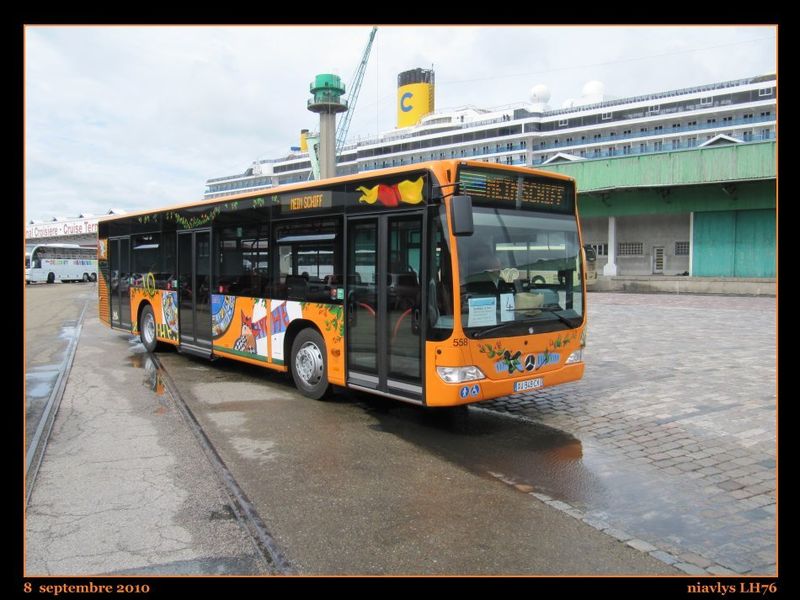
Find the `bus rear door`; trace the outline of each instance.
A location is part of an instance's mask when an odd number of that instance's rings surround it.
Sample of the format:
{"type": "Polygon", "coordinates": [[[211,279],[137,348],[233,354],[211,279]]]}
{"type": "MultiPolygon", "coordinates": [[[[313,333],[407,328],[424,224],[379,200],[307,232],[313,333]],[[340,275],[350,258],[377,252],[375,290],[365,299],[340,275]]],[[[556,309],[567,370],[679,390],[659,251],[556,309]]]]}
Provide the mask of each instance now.
{"type": "Polygon", "coordinates": [[[209,357],[211,353],[211,307],[210,303],[211,267],[211,232],[207,229],[181,232],[178,233],[178,252],[179,328],[181,349],[202,356],[209,357]]]}

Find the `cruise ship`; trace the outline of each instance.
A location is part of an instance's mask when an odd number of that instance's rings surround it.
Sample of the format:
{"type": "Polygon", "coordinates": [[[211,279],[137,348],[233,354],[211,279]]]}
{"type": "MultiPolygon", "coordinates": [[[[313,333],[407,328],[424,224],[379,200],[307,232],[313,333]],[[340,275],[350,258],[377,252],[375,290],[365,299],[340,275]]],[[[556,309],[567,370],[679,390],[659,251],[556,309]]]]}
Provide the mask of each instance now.
{"type": "MultiPolygon", "coordinates": [[[[774,140],[776,128],[776,76],[772,74],[632,97],[614,99],[608,95],[602,82],[590,81],[583,86],[581,98],[566,101],[561,109],[552,109],[548,104],[551,91],[544,85],[534,85],[529,101],[491,109],[467,106],[454,109],[425,111],[433,108],[434,87],[432,70],[414,69],[398,76],[398,128],[375,137],[348,143],[337,157],[337,174],[341,175],[444,158],[460,158],[497,163],[538,167],[561,161],[577,161],[665,152],[702,147],[719,139],[743,143],[774,140]],[[418,116],[409,123],[409,90],[426,97],[418,116]]],[[[309,180],[312,166],[307,150],[279,158],[254,161],[243,173],[207,179],[205,199],[309,180]]]]}

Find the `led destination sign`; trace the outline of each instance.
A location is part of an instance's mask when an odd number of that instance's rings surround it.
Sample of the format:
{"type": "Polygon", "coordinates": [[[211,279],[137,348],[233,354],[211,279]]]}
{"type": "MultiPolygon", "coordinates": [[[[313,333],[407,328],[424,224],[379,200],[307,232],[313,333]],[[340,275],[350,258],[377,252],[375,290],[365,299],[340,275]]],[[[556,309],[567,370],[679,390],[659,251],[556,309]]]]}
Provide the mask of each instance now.
{"type": "Polygon", "coordinates": [[[295,213],[324,208],[330,208],[332,205],[332,196],[330,191],[310,191],[305,193],[280,195],[281,212],[286,213],[295,213]]]}
{"type": "Polygon", "coordinates": [[[462,169],[458,171],[459,194],[472,196],[473,203],[495,205],[507,203],[511,206],[533,210],[540,210],[558,212],[571,212],[573,208],[572,186],[567,182],[549,181],[521,175],[481,169],[462,169]]]}

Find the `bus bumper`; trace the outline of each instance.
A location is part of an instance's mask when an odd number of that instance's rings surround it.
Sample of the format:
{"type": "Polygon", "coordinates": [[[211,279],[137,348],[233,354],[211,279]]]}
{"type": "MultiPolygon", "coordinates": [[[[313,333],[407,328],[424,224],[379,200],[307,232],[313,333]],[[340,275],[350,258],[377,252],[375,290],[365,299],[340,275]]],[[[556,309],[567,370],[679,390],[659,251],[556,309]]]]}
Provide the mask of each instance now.
{"type": "Polygon", "coordinates": [[[426,406],[453,406],[491,400],[513,394],[525,392],[534,392],[549,387],[581,379],[584,373],[585,363],[579,362],[539,373],[529,371],[518,377],[510,377],[501,380],[485,379],[457,384],[449,384],[440,380],[430,383],[426,390],[426,406]]]}

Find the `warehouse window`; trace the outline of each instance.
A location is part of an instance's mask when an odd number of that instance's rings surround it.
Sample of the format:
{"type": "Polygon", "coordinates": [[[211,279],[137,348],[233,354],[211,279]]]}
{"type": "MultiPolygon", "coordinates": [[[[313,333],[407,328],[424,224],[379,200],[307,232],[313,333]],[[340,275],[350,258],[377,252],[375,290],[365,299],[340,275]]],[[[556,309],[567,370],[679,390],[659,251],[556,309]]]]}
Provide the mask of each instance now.
{"type": "Polygon", "coordinates": [[[681,242],[675,242],[675,256],[689,256],[689,241],[683,241],[681,242]]]}
{"type": "Polygon", "coordinates": [[[618,256],[638,256],[643,254],[643,242],[626,242],[624,243],[618,243],[618,256]]]}

